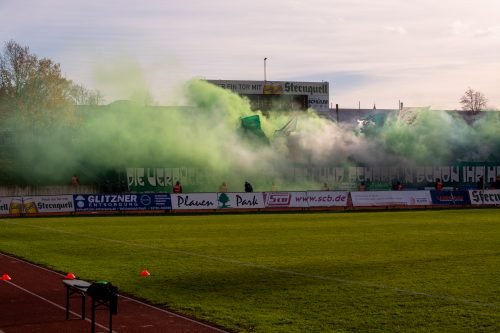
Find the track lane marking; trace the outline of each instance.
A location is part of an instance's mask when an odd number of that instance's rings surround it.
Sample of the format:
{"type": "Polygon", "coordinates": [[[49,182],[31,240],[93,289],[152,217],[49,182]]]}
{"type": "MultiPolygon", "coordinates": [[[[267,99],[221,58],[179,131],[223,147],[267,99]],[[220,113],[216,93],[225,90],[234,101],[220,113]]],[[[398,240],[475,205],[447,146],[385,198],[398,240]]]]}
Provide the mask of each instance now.
{"type": "MultiPolygon", "coordinates": [[[[56,307],[65,311],[66,311],[66,307],[64,307],[44,297],[26,289],[10,281],[5,281],[6,283],[19,289],[23,291],[52,305],[56,307]]],[[[95,325],[101,328],[108,330],[110,328],[96,322],[95,325]]],[[[70,310],[70,313],[76,316],[80,316],[80,314],[70,310]]],[[[91,323],[91,321],[89,318],[85,318],[85,321],[91,323]]],[[[111,332],[115,333],[117,332],[113,331],[111,332]]]]}
{"type": "MultiPolygon", "coordinates": [[[[124,295],[119,294],[118,296],[146,307],[152,309],[156,310],[174,317],[182,319],[216,331],[223,333],[227,333],[229,332],[221,329],[204,323],[176,313],[160,308],[154,306],[124,295]]],[[[0,252],[0,255],[10,258],[12,260],[18,261],[54,274],[64,277],[65,275],[35,264],[29,262],[6,254],[0,252]]],[[[78,316],[80,315],[70,310],[71,313],[78,316]]],[[[101,326],[107,330],[109,328],[101,326]]],[[[12,284],[14,284],[10,281],[6,281],[12,284]]],[[[18,287],[21,289],[23,287],[18,287]]],[[[65,310],[65,306],[63,309],[65,310]]]]}

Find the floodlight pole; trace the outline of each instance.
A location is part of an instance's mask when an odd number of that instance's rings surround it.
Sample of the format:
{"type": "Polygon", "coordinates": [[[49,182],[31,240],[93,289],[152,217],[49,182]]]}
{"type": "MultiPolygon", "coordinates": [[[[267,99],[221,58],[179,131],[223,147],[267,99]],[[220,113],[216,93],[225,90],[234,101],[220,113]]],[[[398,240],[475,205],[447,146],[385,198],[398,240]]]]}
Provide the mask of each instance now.
{"type": "Polygon", "coordinates": [[[266,63],[267,57],[265,57],[264,60],[264,82],[268,81],[267,80],[266,73],[266,63]]]}

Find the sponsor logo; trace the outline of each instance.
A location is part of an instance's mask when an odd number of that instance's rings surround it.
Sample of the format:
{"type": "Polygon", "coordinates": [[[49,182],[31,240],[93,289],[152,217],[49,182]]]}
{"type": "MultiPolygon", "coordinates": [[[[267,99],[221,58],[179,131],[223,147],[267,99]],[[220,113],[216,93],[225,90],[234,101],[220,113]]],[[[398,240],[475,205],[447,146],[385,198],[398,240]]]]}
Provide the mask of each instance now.
{"type": "Polygon", "coordinates": [[[15,215],[23,213],[22,212],[22,206],[21,199],[12,199],[9,206],[9,214],[15,215]]]}
{"type": "Polygon", "coordinates": [[[178,196],[177,199],[177,204],[179,208],[184,207],[210,207],[214,205],[213,201],[207,200],[198,200],[190,199],[188,194],[185,196],[178,196]]]}
{"type": "Polygon", "coordinates": [[[140,199],[140,203],[145,206],[149,206],[150,205],[152,201],[150,196],[148,195],[141,195],[140,199]]]}
{"type": "Polygon", "coordinates": [[[76,206],[80,208],[83,208],[85,205],[85,201],[84,197],[80,196],[78,196],[75,198],[76,204],[76,206]]]}
{"type": "Polygon", "coordinates": [[[323,104],[321,105],[325,104],[328,105],[329,103],[329,101],[327,100],[319,100],[309,99],[309,103],[310,105],[317,104],[323,104]]]}
{"type": "Polygon", "coordinates": [[[25,198],[27,199],[23,199],[23,204],[25,212],[25,213],[30,214],[34,214],[38,213],[38,209],[33,198],[25,198]]]}
{"type": "Polygon", "coordinates": [[[282,94],[283,90],[281,85],[279,84],[265,84],[263,88],[263,94],[268,95],[266,94],[271,94],[278,95],[282,94]]]}
{"type": "Polygon", "coordinates": [[[97,203],[95,204],[102,203],[136,203],[137,201],[137,195],[89,195],[88,198],[88,202],[91,203],[97,203]]]}
{"type": "Polygon", "coordinates": [[[340,194],[336,196],[330,195],[320,195],[314,196],[310,195],[306,197],[297,197],[296,201],[298,202],[302,201],[311,202],[345,202],[347,198],[346,195],[340,194]]]}
{"type": "Polygon", "coordinates": [[[254,207],[259,205],[259,203],[255,195],[251,198],[253,199],[245,199],[241,196],[240,195],[236,195],[236,205],[237,207],[246,206],[254,207]]]}
{"type": "Polygon", "coordinates": [[[301,84],[289,82],[285,82],[285,92],[301,93],[314,94],[328,94],[328,84],[326,83],[319,85],[311,85],[301,84]]]}
{"type": "Polygon", "coordinates": [[[75,198],[77,208],[82,208],[86,207],[93,208],[116,207],[134,207],[138,206],[137,201],[137,195],[125,194],[127,195],[90,195],[86,198],[80,195],[75,198]]]}
{"type": "Polygon", "coordinates": [[[227,204],[230,200],[230,199],[226,193],[220,193],[219,197],[218,198],[218,202],[219,202],[223,205],[220,205],[220,208],[227,208],[231,207],[231,206],[227,204]]]}
{"type": "Polygon", "coordinates": [[[496,204],[500,203],[500,192],[485,192],[475,190],[471,192],[471,199],[473,203],[492,204],[496,204]]]}
{"type": "Polygon", "coordinates": [[[455,201],[453,196],[451,195],[438,195],[437,198],[437,200],[444,202],[451,202],[455,201]]]}
{"type": "Polygon", "coordinates": [[[54,210],[52,209],[60,210],[68,208],[73,208],[73,202],[67,201],[69,202],[59,203],[50,203],[38,202],[37,206],[40,211],[45,210],[54,210]]]}
{"type": "Polygon", "coordinates": [[[236,208],[255,207],[259,207],[262,205],[256,195],[252,195],[246,194],[245,195],[233,194],[220,193],[218,197],[219,208],[236,208]]]}
{"type": "Polygon", "coordinates": [[[267,198],[267,206],[270,207],[278,207],[289,206],[291,202],[291,194],[287,193],[269,193],[267,198]]]}

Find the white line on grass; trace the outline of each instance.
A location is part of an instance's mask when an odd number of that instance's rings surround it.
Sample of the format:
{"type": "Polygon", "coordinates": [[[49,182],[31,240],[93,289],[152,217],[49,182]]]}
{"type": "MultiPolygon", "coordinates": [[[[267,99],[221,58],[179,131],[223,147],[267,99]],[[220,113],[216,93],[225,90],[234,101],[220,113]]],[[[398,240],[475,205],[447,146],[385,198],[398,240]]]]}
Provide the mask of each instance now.
{"type": "Polygon", "coordinates": [[[368,288],[372,288],[393,291],[398,293],[425,297],[442,300],[450,302],[496,309],[500,309],[500,306],[490,303],[484,303],[458,298],[451,296],[434,294],[407,289],[403,289],[375,283],[319,275],[311,274],[276,268],[258,264],[220,257],[207,255],[190,251],[168,249],[152,246],[113,239],[82,234],[65,231],[53,228],[30,225],[23,224],[9,220],[3,220],[11,224],[53,231],[55,232],[104,241],[140,248],[156,250],[161,252],[181,254],[183,255],[208,259],[221,262],[235,264],[241,266],[251,267],[278,273],[282,273],[290,275],[322,280],[329,281],[333,281],[352,285],[356,285],[368,288]]]}

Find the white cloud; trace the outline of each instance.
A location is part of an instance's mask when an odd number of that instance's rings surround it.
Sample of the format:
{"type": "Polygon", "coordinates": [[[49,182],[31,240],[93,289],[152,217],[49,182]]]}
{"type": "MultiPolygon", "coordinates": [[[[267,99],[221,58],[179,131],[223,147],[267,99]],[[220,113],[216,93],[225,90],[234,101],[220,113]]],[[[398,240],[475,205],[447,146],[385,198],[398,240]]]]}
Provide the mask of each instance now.
{"type": "Polygon", "coordinates": [[[495,34],[497,29],[492,27],[488,27],[490,28],[480,29],[476,29],[474,32],[474,36],[477,37],[483,37],[495,34]]]}
{"type": "Polygon", "coordinates": [[[407,32],[407,31],[404,27],[400,26],[389,26],[385,27],[386,31],[393,32],[400,34],[406,34],[407,32]]]}
{"type": "MultiPolygon", "coordinates": [[[[3,28],[0,32],[0,41],[15,40],[30,47],[32,51],[41,56],[48,56],[61,63],[63,69],[73,80],[89,82],[94,64],[113,61],[117,54],[126,54],[137,57],[138,62],[150,73],[144,76],[158,78],[158,72],[168,76],[173,69],[182,68],[182,77],[203,77],[225,79],[262,79],[262,58],[268,57],[268,75],[277,80],[289,77],[321,77],[323,73],[354,71],[373,78],[390,78],[369,86],[350,87],[352,93],[343,95],[352,99],[363,91],[370,100],[377,96],[377,106],[394,105],[393,101],[411,95],[415,100],[414,104],[432,104],[431,97],[452,108],[456,103],[452,90],[474,85],[474,77],[482,77],[475,89],[492,92],[488,99],[500,108],[497,74],[500,70],[500,28],[500,3],[496,0],[479,0],[473,11],[468,0],[455,0],[404,2],[397,0],[383,0],[375,2],[366,0],[274,0],[159,1],[138,2],[127,0],[116,3],[96,0],[78,1],[48,0],[43,2],[32,0],[22,1],[7,0],[0,2],[0,12],[3,28]],[[181,65],[158,68],[165,58],[176,58],[181,65]]],[[[334,76],[331,83],[334,91],[337,84],[334,76]]],[[[361,96],[351,101],[354,105],[361,96]]]]}
{"type": "Polygon", "coordinates": [[[491,26],[487,27],[483,27],[469,23],[462,22],[461,20],[457,20],[452,23],[451,28],[452,34],[459,37],[472,37],[476,38],[498,35],[499,27],[491,26]]]}

